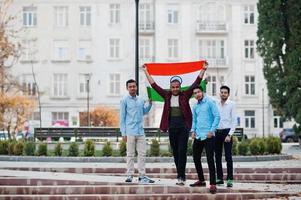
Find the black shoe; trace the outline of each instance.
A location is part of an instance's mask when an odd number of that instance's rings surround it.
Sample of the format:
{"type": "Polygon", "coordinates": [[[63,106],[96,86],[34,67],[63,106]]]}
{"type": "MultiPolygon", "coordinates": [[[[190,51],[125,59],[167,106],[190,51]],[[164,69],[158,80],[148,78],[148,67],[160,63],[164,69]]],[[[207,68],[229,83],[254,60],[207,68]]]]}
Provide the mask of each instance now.
{"type": "Polygon", "coordinates": [[[177,181],[176,185],[183,186],[184,186],[186,181],[181,178],[178,178],[178,183],[177,181]]]}
{"type": "Polygon", "coordinates": [[[209,190],[211,194],[215,194],[217,191],[216,185],[210,185],[210,186],[209,190]]]}
{"type": "Polygon", "coordinates": [[[216,182],[216,185],[220,185],[224,184],[224,181],[223,180],[219,180],[219,178],[216,182]]]}
{"type": "Polygon", "coordinates": [[[194,183],[189,185],[192,187],[199,187],[206,186],[206,182],[204,181],[197,181],[194,183]]]}

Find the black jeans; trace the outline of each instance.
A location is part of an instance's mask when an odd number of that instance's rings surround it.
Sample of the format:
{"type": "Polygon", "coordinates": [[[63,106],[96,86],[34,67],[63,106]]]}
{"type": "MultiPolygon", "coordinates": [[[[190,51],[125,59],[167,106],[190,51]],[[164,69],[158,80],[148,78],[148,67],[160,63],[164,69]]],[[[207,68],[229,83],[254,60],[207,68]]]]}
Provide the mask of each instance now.
{"type": "Polygon", "coordinates": [[[204,148],[205,147],[206,152],[207,162],[209,170],[210,178],[210,185],[215,185],[216,183],[215,171],[214,158],[214,145],[215,137],[211,137],[213,138],[208,138],[204,140],[201,140],[195,139],[193,143],[193,158],[196,170],[198,175],[199,181],[205,181],[201,160],[201,156],[204,148]]]}
{"type": "Polygon", "coordinates": [[[169,128],[169,137],[170,143],[172,150],[177,171],[177,178],[180,178],[184,180],[185,182],[186,178],[185,171],[186,167],[187,157],[187,145],[189,136],[189,132],[187,128],[183,127],[184,128],[169,128]]]}
{"type": "Polygon", "coordinates": [[[233,180],[233,169],[232,150],[232,137],[230,142],[225,142],[225,139],[228,134],[230,130],[231,129],[220,129],[222,130],[217,130],[215,136],[216,137],[215,142],[215,157],[216,163],[217,179],[222,180],[223,180],[223,176],[222,159],[223,146],[224,146],[225,158],[227,165],[227,180],[233,180]]]}

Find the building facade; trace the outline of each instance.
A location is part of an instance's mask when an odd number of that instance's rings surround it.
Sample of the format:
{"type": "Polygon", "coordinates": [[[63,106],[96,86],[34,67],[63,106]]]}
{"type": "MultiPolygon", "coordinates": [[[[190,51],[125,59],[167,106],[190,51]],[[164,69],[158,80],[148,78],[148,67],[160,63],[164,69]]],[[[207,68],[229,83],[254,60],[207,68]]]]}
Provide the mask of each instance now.
{"type": "MultiPolygon", "coordinates": [[[[125,85],[126,80],[135,77],[135,0],[15,0],[11,9],[11,13],[18,13],[19,20],[16,26],[22,28],[21,37],[23,49],[22,56],[19,61],[12,69],[12,73],[17,76],[22,83],[28,95],[35,96],[40,92],[42,126],[64,125],[69,126],[79,126],[79,116],[81,112],[87,112],[87,106],[91,109],[99,105],[113,107],[118,109],[121,97],[127,93],[125,85]]],[[[258,13],[256,7],[258,0],[140,0],[139,7],[139,61],[141,65],[147,62],[181,62],[205,59],[209,62],[207,91],[208,95],[218,98],[219,87],[224,84],[228,85],[231,89],[231,99],[235,101],[237,106],[238,126],[244,128],[244,132],[250,136],[258,136],[271,134],[283,126],[281,118],[274,113],[269,103],[265,81],[262,70],[263,66],[262,59],[256,52],[257,28],[258,13]]],[[[162,109],[162,104],[156,102],[151,112],[147,117],[146,126],[159,126],[162,109]]],[[[140,93],[143,97],[147,97],[145,89],[145,78],[143,73],[140,69],[140,93]]],[[[36,127],[39,123],[39,112],[37,108],[31,120],[31,125],[36,127]]]]}

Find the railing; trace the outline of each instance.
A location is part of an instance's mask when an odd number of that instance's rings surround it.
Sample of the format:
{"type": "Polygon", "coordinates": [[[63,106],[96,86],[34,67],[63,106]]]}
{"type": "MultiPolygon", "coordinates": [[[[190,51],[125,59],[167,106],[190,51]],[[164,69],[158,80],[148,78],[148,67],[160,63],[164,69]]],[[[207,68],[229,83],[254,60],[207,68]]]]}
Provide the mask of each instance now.
{"type": "MultiPolygon", "coordinates": [[[[45,127],[43,128],[35,128],[34,131],[34,138],[36,138],[40,140],[46,140],[47,138],[58,139],[62,137],[65,139],[71,139],[71,137],[75,137],[76,141],[78,138],[91,137],[105,137],[103,138],[116,137],[116,138],[117,143],[119,141],[119,137],[121,137],[120,129],[116,127],[73,127],[75,128],[69,127],[45,127]]],[[[161,132],[159,128],[154,128],[148,127],[144,129],[146,137],[158,137],[160,140],[161,134],[161,132]]]]}
{"type": "Polygon", "coordinates": [[[154,23],[155,22],[139,22],[139,31],[144,32],[153,32],[155,28],[154,23]]]}
{"type": "Polygon", "coordinates": [[[226,22],[220,21],[197,21],[197,32],[226,32],[227,30],[227,26],[226,22]]]}
{"type": "Polygon", "coordinates": [[[210,59],[206,59],[210,66],[211,67],[218,67],[225,66],[227,65],[227,61],[226,58],[208,58],[210,59]]]}

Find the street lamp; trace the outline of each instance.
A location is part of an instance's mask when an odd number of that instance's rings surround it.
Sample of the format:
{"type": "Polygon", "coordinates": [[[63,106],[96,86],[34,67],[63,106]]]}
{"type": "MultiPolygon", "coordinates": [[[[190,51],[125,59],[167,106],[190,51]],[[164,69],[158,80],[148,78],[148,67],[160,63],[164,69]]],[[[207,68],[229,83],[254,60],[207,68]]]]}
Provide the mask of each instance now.
{"type": "Polygon", "coordinates": [[[86,76],[87,86],[86,84],[87,96],[87,126],[90,127],[90,119],[89,104],[89,96],[90,86],[90,82],[91,74],[87,74],[86,76]]]}
{"type": "Polygon", "coordinates": [[[262,118],[263,126],[262,124],[263,133],[263,137],[265,137],[265,128],[264,113],[264,88],[262,88],[262,118]]]}
{"type": "Polygon", "coordinates": [[[136,11],[135,26],[135,79],[137,83],[137,95],[139,95],[139,0],[135,0],[136,11]]]}

